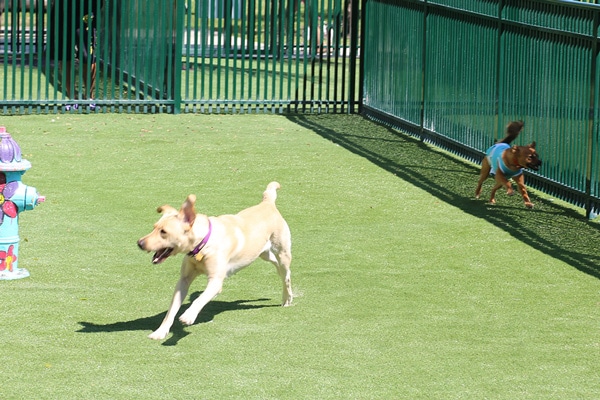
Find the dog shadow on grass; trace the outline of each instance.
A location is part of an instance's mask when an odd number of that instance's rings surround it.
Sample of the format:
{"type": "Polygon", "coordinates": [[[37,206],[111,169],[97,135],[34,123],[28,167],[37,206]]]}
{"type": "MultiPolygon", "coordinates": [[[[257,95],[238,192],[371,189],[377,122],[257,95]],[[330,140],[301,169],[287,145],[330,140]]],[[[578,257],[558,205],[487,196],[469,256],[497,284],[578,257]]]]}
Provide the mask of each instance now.
{"type": "MultiPolygon", "coordinates": [[[[79,322],[81,328],[76,332],[85,333],[118,332],[125,331],[148,331],[148,334],[157,329],[166,315],[166,311],[159,314],[128,321],[123,321],[106,324],[98,324],[91,322],[79,322]]],[[[193,325],[195,325],[212,322],[216,316],[224,312],[232,311],[257,309],[269,307],[278,307],[278,305],[272,304],[254,304],[261,302],[270,301],[271,299],[263,298],[252,300],[224,301],[214,300],[208,303],[201,311],[193,325]]],[[[175,345],[183,338],[190,334],[180,322],[176,319],[171,329],[171,336],[162,344],[166,346],[175,345]]],[[[190,297],[190,302],[186,305],[182,306],[177,316],[181,315],[189,306],[202,292],[194,292],[190,297]]]]}
{"type": "MultiPolygon", "coordinates": [[[[484,219],[507,232],[515,238],[600,280],[600,252],[597,247],[600,242],[600,223],[588,220],[573,209],[554,203],[550,196],[529,193],[535,206],[534,210],[525,208],[520,194],[510,197],[498,192],[498,205],[492,206],[484,200],[475,200],[474,195],[480,167],[421,142],[418,138],[403,134],[389,127],[369,120],[358,115],[289,115],[289,120],[302,126],[362,157],[443,201],[456,207],[471,215],[484,219]]],[[[489,178],[483,188],[482,199],[489,195],[494,181],[489,178]]],[[[538,149],[543,161],[545,149],[538,149]]]]}

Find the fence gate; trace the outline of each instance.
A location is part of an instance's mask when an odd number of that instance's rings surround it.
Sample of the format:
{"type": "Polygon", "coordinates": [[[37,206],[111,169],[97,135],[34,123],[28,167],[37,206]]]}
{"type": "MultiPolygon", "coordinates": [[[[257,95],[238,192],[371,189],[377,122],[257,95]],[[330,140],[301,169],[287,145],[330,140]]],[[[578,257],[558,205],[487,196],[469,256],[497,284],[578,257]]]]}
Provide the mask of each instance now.
{"type": "Polygon", "coordinates": [[[354,112],[358,103],[358,58],[359,4],[356,0],[11,0],[0,0],[0,108],[4,114],[40,112],[260,112],[354,112]]]}

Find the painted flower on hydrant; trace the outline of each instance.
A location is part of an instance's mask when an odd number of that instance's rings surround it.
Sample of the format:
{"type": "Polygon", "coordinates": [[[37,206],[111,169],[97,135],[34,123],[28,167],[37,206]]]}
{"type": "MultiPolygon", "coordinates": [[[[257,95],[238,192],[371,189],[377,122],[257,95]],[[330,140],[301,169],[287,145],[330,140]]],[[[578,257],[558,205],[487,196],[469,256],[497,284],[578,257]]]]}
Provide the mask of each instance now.
{"type": "Polygon", "coordinates": [[[0,224],[3,224],[4,216],[6,215],[11,218],[15,218],[18,213],[18,209],[15,203],[10,200],[15,193],[18,188],[18,182],[14,181],[6,183],[6,177],[5,173],[0,173],[0,224]]]}
{"type": "Polygon", "coordinates": [[[8,252],[4,251],[0,251],[0,271],[2,271],[7,270],[12,272],[13,270],[13,265],[16,261],[17,259],[16,255],[13,254],[14,246],[10,245],[8,249],[8,252]]]}

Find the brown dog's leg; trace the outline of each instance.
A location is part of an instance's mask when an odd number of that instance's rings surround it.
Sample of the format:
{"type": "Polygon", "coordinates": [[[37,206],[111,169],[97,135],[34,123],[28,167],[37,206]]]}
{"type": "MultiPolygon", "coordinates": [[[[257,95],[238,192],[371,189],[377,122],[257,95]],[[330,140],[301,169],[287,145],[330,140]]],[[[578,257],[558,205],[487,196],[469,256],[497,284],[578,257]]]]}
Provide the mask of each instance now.
{"type": "Polygon", "coordinates": [[[497,190],[502,187],[502,184],[500,183],[496,183],[496,184],[492,189],[489,201],[491,205],[492,204],[496,204],[495,195],[497,190]]]}
{"type": "Polygon", "coordinates": [[[529,208],[533,208],[534,206],[529,197],[527,193],[526,187],[524,181],[524,174],[521,174],[513,178],[517,184],[519,190],[523,198],[526,207],[529,208]]]}
{"type": "Polygon", "coordinates": [[[483,182],[487,179],[489,175],[491,170],[491,166],[490,165],[487,157],[484,157],[484,158],[482,162],[480,174],[477,187],[476,189],[475,196],[478,200],[480,198],[483,182]]]}
{"type": "Polygon", "coordinates": [[[502,187],[506,187],[508,193],[512,192],[512,186],[510,182],[505,176],[499,168],[496,172],[495,179],[496,184],[495,185],[492,189],[489,202],[492,204],[495,204],[495,195],[498,189],[502,187]]]}

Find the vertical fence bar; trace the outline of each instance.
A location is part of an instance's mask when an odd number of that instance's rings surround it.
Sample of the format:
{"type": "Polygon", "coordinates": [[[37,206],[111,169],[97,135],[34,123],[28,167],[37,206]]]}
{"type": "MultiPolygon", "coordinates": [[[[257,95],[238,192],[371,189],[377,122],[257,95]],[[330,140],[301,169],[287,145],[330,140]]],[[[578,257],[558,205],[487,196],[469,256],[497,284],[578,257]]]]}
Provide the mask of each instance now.
{"type": "Polygon", "coordinates": [[[425,105],[428,79],[427,69],[428,65],[427,61],[428,35],[428,24],[429,12],[428,1],[424,0],[422,27],[423,25],[422,36],[421,63],[420,73],[421,83],[421,89],[419,101],[419,121],[418,119],[420,141],[424,141],[425,137],[425,105]]]}
{"type": "MultiPolygon", "coordinates": [[[[119,36],[115,33],[119,32],[119,25],[117,25],[117,21],[116,15],[121,12],[120,7],[115,4],[112,4],[112,10],[113,12],[110,19],[107,18],[107,21],[111,21],[110,25],[107,23],[107,24],[112,30],[113,34],[110,36],[111,40],[109,49],[110,53],[110,78],[111,82],[115,82],[115,84],[110,86],[111,88],[111,92],[114,98],[116,97],[120,99],[122,98],[122,90],[115,89],[121,87],[122,78],[122,74],[117,74],[117,70],[116,66],[118,61],[117,56],[117,51],[110,51],[112,49],[118,49],[118,40],[119,36]]],[[[111,111],[115,111],[114,106],[111,109],[111,111]]]]}
{"type": "Polygon", "coordinates": [[[295,41],[297,44],[295,48],[296,55],[295,58],[295,65],[296,75],[294,91],[295,91],[294,95],[295,105],[294,111],[297,112],[301,109],[299,105],[304,104],[302,90],[305,80],[305,74],[303,74],[303,66],[305,65],[306,43],[300,40],[301,37],[305,38],[306,36],[302,26],[301,21],[303,14],[300,10],[299,0],[290,0],[293,4],[291,13],[298,16],[289,23],[295,27],[295,41]]]}
{"type": "Polygon", "coordinates": [[[3,80],[2,91],[2,95],[3,99],[8,99],[8,92],[9,82],[8,78],[9,66],[7,57],[8,51],[8,45],[6,40],[8,33],[8,13],[4,12],[3,15],[0,15],[0,19],[2,19],[2,26],[0,32],[4,39],[4,51],[2,57],[3,80]]]}
{"type": "Polygon", "coordinates": [[[182,44],[183,52],[182,58],[185,60],[182,65],[185,70],[185,75],[182,79],[181,87],[178,89],[181,93],[179,94],[181,103],[182,96],[185,100],[191,97],[189,92],[190,82],[191,57],[192,49],[191,45],[192,41],[192,18],[191,20],[192,6],[189,7],[185,7],[185,12],[183,16],[183,21],[181,26],[177,25],[180,29],[177,29],[177,34],[183,36],[182,44]]]}
{"type": "MultiPolygon", "coordinates": [[[[35,81],[36,89],[32,94],[31,100],[34,100],[42,98],[42,74],[38,71],[41,71],[41,64],[43,59],[42,55],[43,55],[45,25],[45,17],[47,9],[45,3],[41,2],[37,7],[35,28],[35,38],[36,36],[35,45],[35,53],[32,52],[32,58],[29,65],[33,65],[37,64],[38,70],[35,81]]],[[[41,112],[41,107],[38,103],[38,113],[41,112]]]]}
{"type": "Polygon", "coordinates": [[[593,189],[592,191],[594,171],[594,155],[597,150],[594,139],[594,134],[597,130],[595,121],[598,116],[596,112],[597,108],[596,87],[597,89],[597,74],[599,50],[598,36],[600,21],[600,12],[594,12],[592,37],[594,38],[591,47],[590,88],[589,95],[590,99],[588,115],[588,131],[586,167],[585,188],[586,199],[585,204],[586,217],[590,219],[596,216],[594,210],[594,205],[592,199],[593,189]]]}
{"type": "Polygon", "coordinates": [[[247,80],[247,70],[249,54],[253,46],[252,37],[253,21],[254,17],[253,10],[253,4],[252,0],[239,0],[239,34],[237,35],[239,43],[235,64],[237,68],[235,77],[235,100],[239,102],[239,113],[246,113],[250,111],[248,105],[244,103],[247,80]]]}
{"type": "Polygon", "coordinates": [[[171,28],[174,44],[173,42],[174,48],[172,52],[174,70],[172,74],[174,78],[172,83],[173,89],[173,114],[179,114],[181,110],[182,98],[182,79],[181,75],[182,67],[183,30],[180,28],[184,26],[184,11],[185,5],[183,0],[174,0],[175,2],[173,20],[174,24],[171,28]]]}
{"type": "MultiPolygon", "coordinates": [[[[36,44],[35,31],[35,18],[37,14],[37,6],[32,3],[30,12],[23,15],[23,20],[26,21],[29,27],[25,32],[29,32],[29,38],[25,37],[23,39],[23,45],[24,49],[23,54],[24,63],[28,65],[27,72],[27,80],[28,84],[23,93],[22,96],[27,102],[28,112],[31,112],[32,105],[30,103],[33,98],[34,78],[33,73],[34,57],[34,49],[36,44]]],[[[25,26],[25,21],[23,25],[25,26]]]]}
{"type": "MultiPolygon", "coordinates": [[[[18,31],[16,35],[16,51],[18,55],[16,58],[20,59],[22,63],[26,57],[26,52],[25,48],[27,44],[26,39],[26,30],[27,14],[25,4],[21,7],[17,1],[14,5],[13,13],[16,13],[15,21],[17,22],[18,31]]],[[[25,85],[25,68],[17,62],[16,64],[16,68],[19,72],[20,78],[20,86],[18,92],[13,94],[15,95],[15,100],[17,94],[22,98],[26,92],[25,85]]],[[[21,104],[21,108],[25,107],[21,104]]]]}
{"type": "Polygon", "coordinates": [[[209,70],[210,72],[210,58],[207,61],[206,53],[209,52],[209,58],[212,54],[212,50],[211,27],[209,22],[210,20],[208,14],[208,2],[201,2],[201,31],[201,52],[202,56],[201,65],[201,89],[200,98],[204,100],[210,97],[210,94],[206,92],[207,81],[206,77],[209,70]]]}
{"type": "Polygon", "coordinates": [[[502,122],[504,115],[503,102],[500,101],[503,95],[503,87],[501,84],[501,78],[504,73],[503,65],[504,63],[504,52],[502,51],[504,35],[505,36],[503,19],[504,5],[504,0],[498,0],[497,19],[497,29],[496,52],[496,65],[495,86],[494,113],[495,119],[493,127],[494,130],[493,135],[494,138],[499,139],[503,129],[502,127],[503,123],[502,122]]]}

